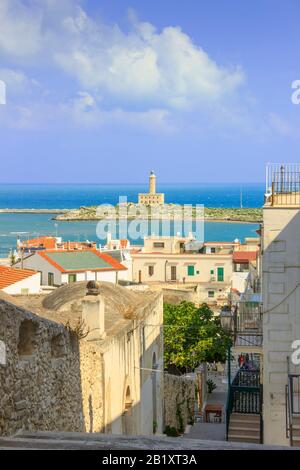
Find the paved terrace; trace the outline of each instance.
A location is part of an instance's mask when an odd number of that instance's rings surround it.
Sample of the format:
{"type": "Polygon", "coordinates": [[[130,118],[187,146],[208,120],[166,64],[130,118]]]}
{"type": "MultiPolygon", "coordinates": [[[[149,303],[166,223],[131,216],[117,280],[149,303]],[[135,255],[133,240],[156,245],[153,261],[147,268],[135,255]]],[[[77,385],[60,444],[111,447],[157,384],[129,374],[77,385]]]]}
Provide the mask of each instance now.
{"type": "Polygon", "coordinates": [[[300,450],[300,449],[295,447],[271,446],[265,445],[215,441],[175,438],[170,438],[162,436],[153,437],[139,436],[127,436],[81,433],[64,433],[38,432],[34,433],[24,432],[9,438],[0,438],[0,450],[95,450],[180,450],[300,450]]]}

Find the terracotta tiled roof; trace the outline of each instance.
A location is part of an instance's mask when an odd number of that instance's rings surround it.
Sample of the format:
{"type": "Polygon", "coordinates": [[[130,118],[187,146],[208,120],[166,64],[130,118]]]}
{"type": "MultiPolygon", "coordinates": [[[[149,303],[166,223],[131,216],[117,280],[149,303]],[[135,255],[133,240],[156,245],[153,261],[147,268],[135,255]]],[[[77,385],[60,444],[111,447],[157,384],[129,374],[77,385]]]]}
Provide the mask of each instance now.
{"type": "Polygon", "coordinates": [[[61,272],[65,272],[106,271],[115,271],[126,270],[128,269],[115,259],[106,253],[101,253],[96,250],[90,249],[88,250],[82,250],[78,251],[70,250],[47,250],[38,252],[37,255],[43,258],[55,267],[61,272]]]}
{"type": "Polygon", "coordinates": [[[55,249],[56,247],[56,238],[54,237],[46,236],[42,236],[40,237],[28,240],[24,240],[22,243],[24,247],[31,248],[35,248],[42,247],[46,249],[55,249]]]}
{"type": "Polygon", "coordinates": [[[255,261],[257,258],[258,251],[235,251],[233,254],[233,261],[239,263],[246,263],[251,261],[255,261]]]}
{"type": "Polygon", "coordinates": [[[30,270],[26,269],[20,269],[9,267],[4,266],[0,266],[0,289],[3,289],[10,286],[31,276],[37,273],[37,271],[30,270]]]}

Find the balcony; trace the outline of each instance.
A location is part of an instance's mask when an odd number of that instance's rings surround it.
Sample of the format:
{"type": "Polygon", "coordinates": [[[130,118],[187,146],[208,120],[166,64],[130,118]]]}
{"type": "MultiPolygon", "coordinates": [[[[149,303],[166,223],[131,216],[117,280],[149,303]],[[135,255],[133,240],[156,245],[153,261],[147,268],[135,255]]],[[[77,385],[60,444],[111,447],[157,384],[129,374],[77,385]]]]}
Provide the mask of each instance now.
{"type": "Polygon", "coordinates": [[[266,183],[265,206],[300,206],[300,164],[268,164],[266,170],[266,183]]]}

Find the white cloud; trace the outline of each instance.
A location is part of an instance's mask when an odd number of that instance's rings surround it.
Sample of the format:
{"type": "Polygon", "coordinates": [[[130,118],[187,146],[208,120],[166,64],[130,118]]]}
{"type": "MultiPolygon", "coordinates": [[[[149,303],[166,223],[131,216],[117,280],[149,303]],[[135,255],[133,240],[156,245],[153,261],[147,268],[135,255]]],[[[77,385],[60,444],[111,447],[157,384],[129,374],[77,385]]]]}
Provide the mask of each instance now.
{"type": "Polygon", "coordinates": [[[167,27],[158,33],[152,24],[146,23],[135,23],[132,31],[126,35],[117,27],[108,28],[103,25],[97,25],[80,10],[77,17],[65,19],[65,27],[73,36],[66,49],[55,54],[55,60],[66,72],[77,78],[84,87],[106,93],[112,98],[127,102],[132,100],[138,103],[153,103],[175,108],[186,108],[204,103],[217,102],[235,91],[243,81],[244,77],[242,70],[237,67],[232,70],[219,66],[178,27],[167,27]]]}
{"type": "Polygon", "coordinates": [[[131,27],[129,32],[124,32],[116,25],[108,25],[102,22],[97,22],[84,11],[79,0],[29,0],[25,2],[21,0],[0,0],[0,53],[14,59],[17,65],[27,60],[31,64],[35,60],[37,65],[43,62],[61,68],[80,84],[80,86],[92,93],[101,94],[112,107],[120,106],[127,111],[137,107],[143,112],[154,108],[189,109],[209,103],[218,103],[236,91],[245,78],[240,67],[226,68],[215,63],[204,50],[197,46],[188,35],[183,33],[179,27],[167,27],[158,32],[151,23],[140,22],[132,12],[130,13],[131,27]]]}

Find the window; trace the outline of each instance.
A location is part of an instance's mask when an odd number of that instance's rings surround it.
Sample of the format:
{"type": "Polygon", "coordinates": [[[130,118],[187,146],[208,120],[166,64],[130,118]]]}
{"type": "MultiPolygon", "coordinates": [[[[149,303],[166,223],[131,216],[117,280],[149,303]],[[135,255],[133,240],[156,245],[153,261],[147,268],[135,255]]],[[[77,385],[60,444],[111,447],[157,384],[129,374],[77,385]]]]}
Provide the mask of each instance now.
{"type": "Polygon", "coordinates": [[[211,269],[210,272],[211,275],[214,275],[214,269],[211,269]]]}
{"type": "Polygon", "coordinates": [[[48,285],[50,286],[54,286],[54,274],[50,272],[48,274],[48,285]]]}
{"type": "Polygon", "coordinates": [[[154,275],[154,267],[155,266],[151,265],[149,266],[148,267],[148,274],[150,277],[154,275]]]}
{"type": "Polygon", "coordinates": [[[187,272],[188,276],[194,276],[195,272],[195,268],[194,265],[189,265],[187,268],[187,272]]]}
{"type": "Polygon", "coordinates": [[[69,283],[73,283],[76,282],[77,277],[76,274],[69,274],[68,277],[68,281],[69,283]]]}
{"type": "Polygon", "coordinates": [[[25,357],[32,356],[35,352],[36,341],[36,337],[37,325],[30,320],[24,320],[20,326],[19,332],[18,351],[20,358],[25,357]]]}
{"type": "Polygon", "coordinates": [[[211,290],[209,291],[208,292],[208,297],[210,298],[214,298],[215,292],[216,291],[211,290]]]}
{"type": "Polygon", "coordinates": [[[216,253],[216,248],[215,247],[211,247],[211,253],[216,253]]]}
{"type": "Polygon", "coordinates": [[[224,268],[222,267],[218,267],[217,270],[217,281],[219,282],[223,282],[224,280],[224,268]]]}
{"type": "Polygon", "coordinates": [[[165,245],[164,242],[154,242],[153,245],[154,248],[164,248],[165,245]]]}

